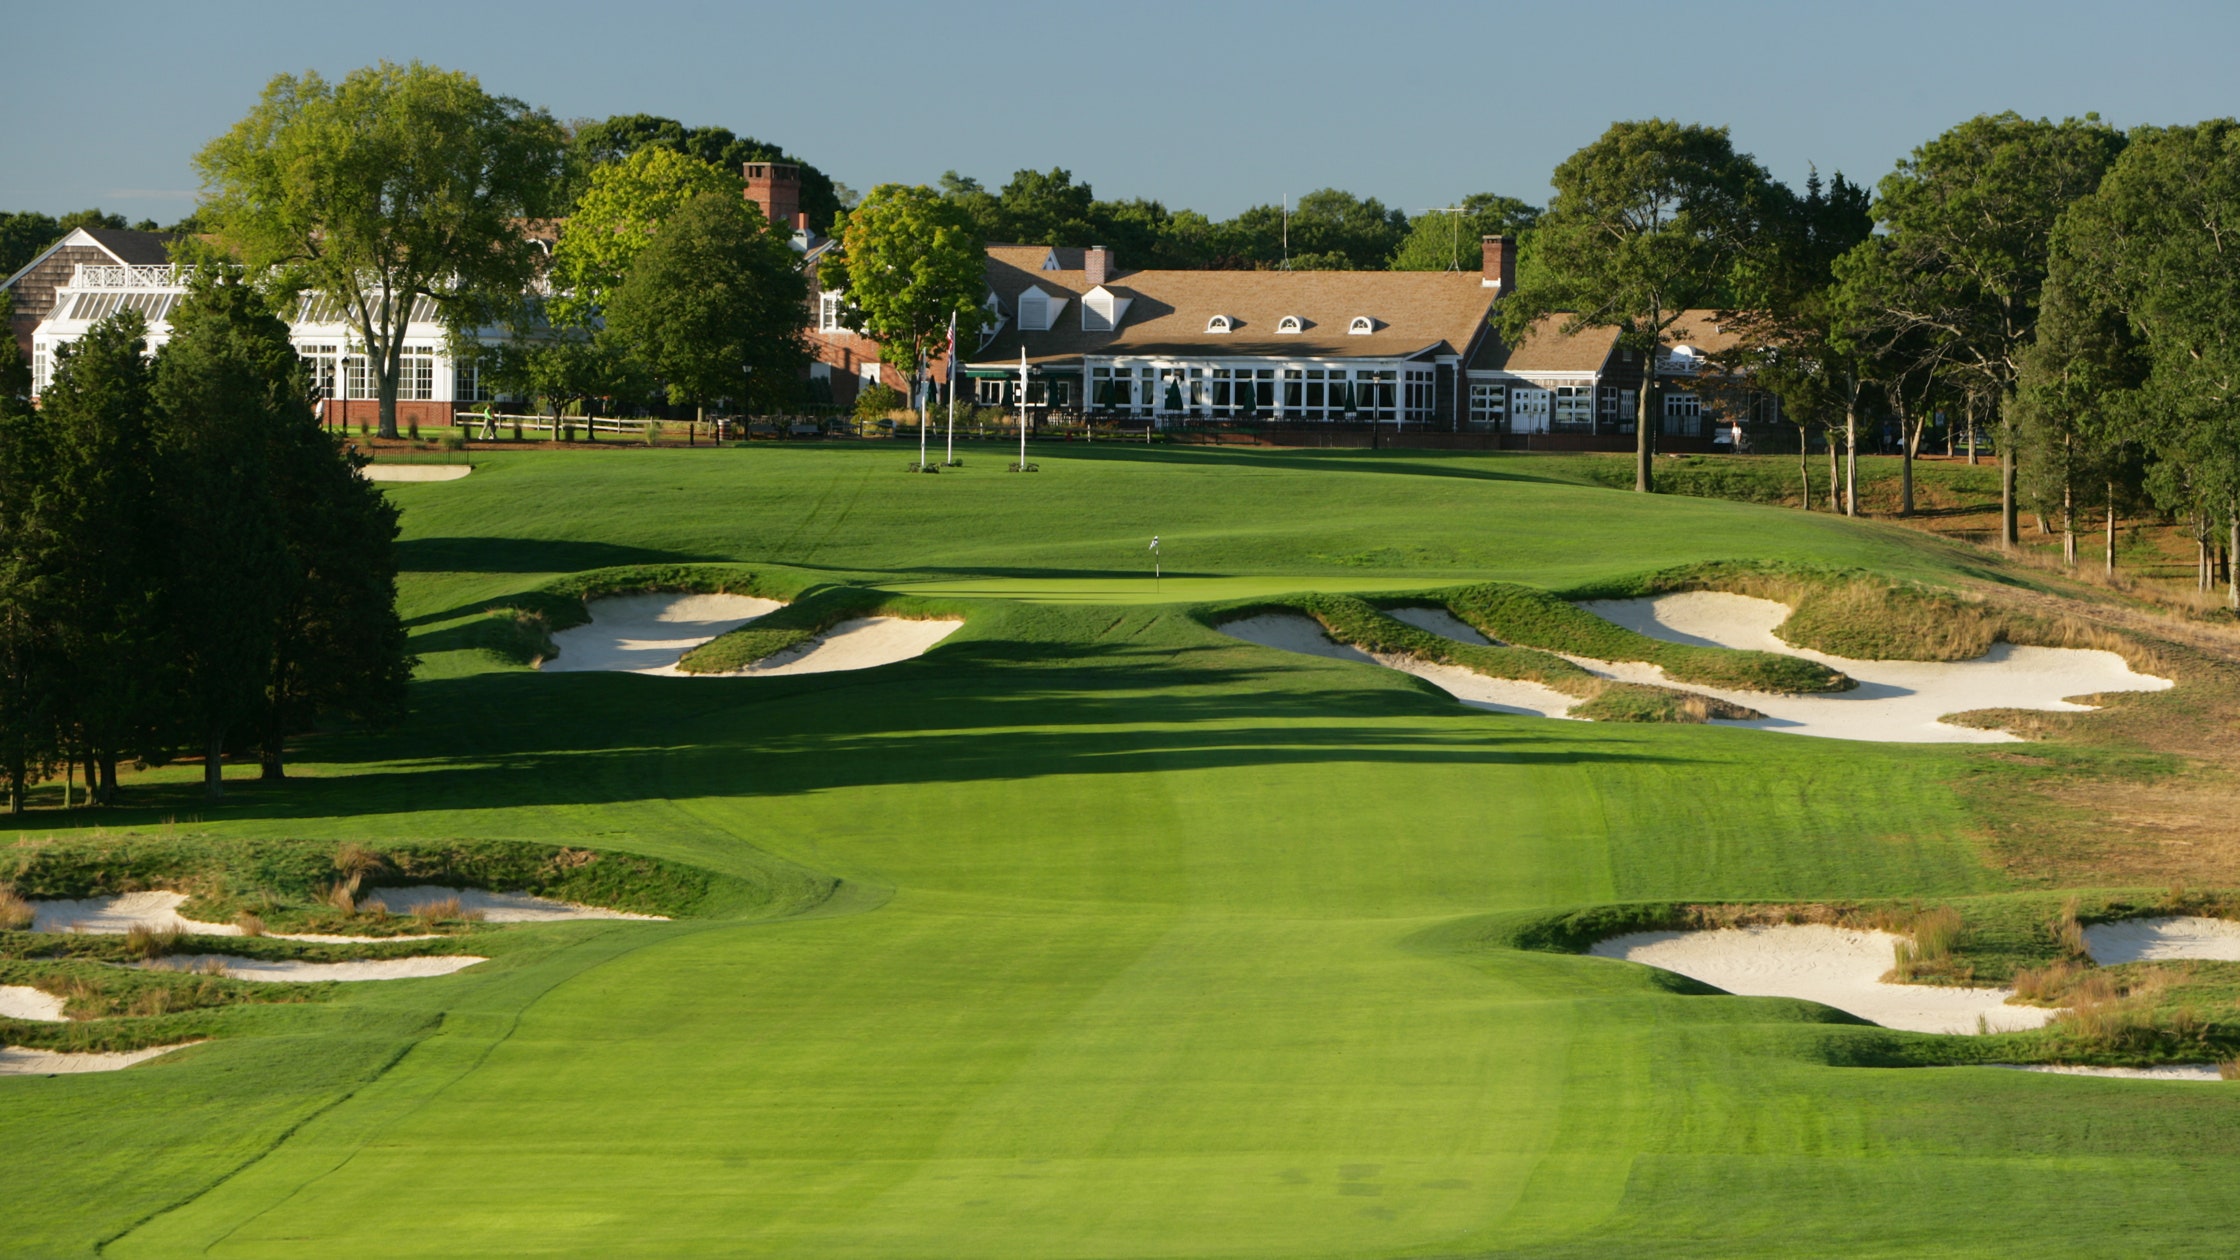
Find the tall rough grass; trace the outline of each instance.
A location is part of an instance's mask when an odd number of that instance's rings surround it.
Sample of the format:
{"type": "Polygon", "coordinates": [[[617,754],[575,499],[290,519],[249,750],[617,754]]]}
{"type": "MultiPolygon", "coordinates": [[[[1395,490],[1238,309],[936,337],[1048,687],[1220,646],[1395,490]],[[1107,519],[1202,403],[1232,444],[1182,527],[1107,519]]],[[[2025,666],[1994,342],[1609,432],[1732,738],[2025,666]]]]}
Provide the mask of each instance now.
{"type": "Polygon", "coordinates": [[[1941,906],[1915,915],[1908,926],[1911,939],[1896,942],[1894,972],[1899,980],[1909,981],[1930,976],[1949,977],[1955,969],[1954,953],[1964,931],[1960,913],[1952,907],[1941,906]]]}
{"type": "Polygon", "coordinates": [[[35,921],[35,912],[33,907],[11,889],[0,888],[0,931],[28,931],[35,921]]]}

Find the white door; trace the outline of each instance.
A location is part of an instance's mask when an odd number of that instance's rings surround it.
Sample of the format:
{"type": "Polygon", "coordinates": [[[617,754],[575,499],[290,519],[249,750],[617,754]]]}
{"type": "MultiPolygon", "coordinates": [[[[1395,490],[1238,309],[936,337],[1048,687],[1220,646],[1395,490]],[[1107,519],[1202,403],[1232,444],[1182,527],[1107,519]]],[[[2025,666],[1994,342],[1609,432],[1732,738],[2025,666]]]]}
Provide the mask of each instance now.
{"type": "Polygon", "coordinates": [[[1510,394],[1510,431],[1514,433],[1545,433],[1549,431],[1552,413],[1552,391],[1543,389],[1513,388],[1510,394]]]}

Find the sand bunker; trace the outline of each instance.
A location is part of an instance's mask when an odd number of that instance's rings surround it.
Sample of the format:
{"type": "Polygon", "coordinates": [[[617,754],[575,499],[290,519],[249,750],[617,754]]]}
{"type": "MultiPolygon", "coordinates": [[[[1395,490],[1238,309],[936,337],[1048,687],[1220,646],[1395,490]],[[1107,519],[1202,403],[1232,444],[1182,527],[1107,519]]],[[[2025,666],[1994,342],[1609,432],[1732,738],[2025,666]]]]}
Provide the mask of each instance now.
{"type": "Polygon", "coordinates": [[[1816,661],[1840,670],[1860,683],[1852,692],[1790,696],[1727,690],[1672,681],[1655,665],[1570,658],[1601,676],[1682,689],[1729,700],[1768,715],[1762,719],[1721,723],[1804,735],[1890,742],[2014,742],[2018,737],[2006,732],[1949,725],[1938,720],[1948,714],[1995,707],[2080,712],[2093,707],[2068,701],[2067,697],[2107,692],[2164,690],[2172,681],[2137,673],[2115,652],[1996,644],[1982,659],[1957,662],[1858,661],[1789,646],[1773,634],[1789,612],[1781,603],[1721,592],[1690,592],[1653,598],[1587,602],[1581,606],[1619,625],[1668,642],[1769,651],[1816,661]]]}
{"type": "Polygon", "coordinates": [[[896,663],[921,656],[964,624],[960,619],[916,619],[884,616],[845,620],[816,638],[774,654],[743,669],[720,674],[698,674],[694,677],[767,676],[852,671],[896,663]]]}
{"type": "Polygon", "coordinates": [[[0,1047],[0,1076],[70,1074],[119,1070],[197,1043],[190,1042],[126,1052],[104,1053],[75,1053],[43,1050],[13,1046],[0,1047]]]}
{"type": "Polygon", "coordinates": [[[216,954],[170,955],[133,965],[141,969],[188,972],[218,975],[246,981],[301,983],[329,981],[350,982],[434,977],[452,974],[486,960],[479,956],[443,955],[331,963],[254,959],[216,954]]]}
{"type": "Polygon", "coordinates": [[[417,886],[368,889],[359,896],[360,909],[377,902],[394,914],[411,914],[418,907],[456,899],[462,911],[477,914],[484,922],[544,922],[587,919],[667,921],[666,916],[641,914],[560,901],[522,893],[505,893],[443,886],[421,885],[417,886]]]}
{"type": "Polygon", "coordinates": [[[41,1022],[60,1022],[65,1020],[63,999],[29,986],[0,985],[0,1017],[41,1022]]]}
{"type": "MultiPolygon", "coordinates": [[[[1222,623],[1217,629],[1228,636],[1260,646],[1334,659],[1380,665],[1423,678],[1468,706],[1492,711],[1534,716],[1563,717],[1578,699],[1535,682],[1489,678],[1458,666],[1428,662],[1412,656],[1368,652],[1332,641],[1317,621],[1299,614],[1265,614],[1222,623]]],[[[1444,634],[1433,625],[1412,621],[1421,628],[1444,634]]],[[[1465,632],[1476,634],[1457,620],[1454,624],[1465,632]]],[[[1400,612],[1427,613],[1434,610],[1407,609],[1400,612]]]]}
{"type": "Polygon", "coordinates": [[[2172,917],[2136,918],[2086,926],[2083,931],[2087,951],[2096,962],[2105,965],[2152,961],[2191,959],[2240,962],[2240,922],[2193,916],[2172,917]]]}
{"type": "Polygon", "coordinates": [[[2213,1064],[2165,1065],[2143,1068],[2109,1067],[2077,1065],[2019,1065],[1997,1064],[1992,1066],[2017,1070],[2052,1074],[2174,1081],[2218,1081],[2223,1079],[2219,1068],[2213,1064]]]}
{"type": "MultiPolygon", "coordinates": [[[[32,900],[34,911],[33,932],[80,932],[92,934],[124,934],[139,926],[154,931],[192,935],[243,936],[240,926],[185,919],[176,910],[187,898],[184,893],[156,890],[77,900],[32,900]]],[[[380,941],[438,939],[436,934],[375,937],[313,933],[266,933],[273,938],[318,943],[360,943],[380,941]]]]}
{"type": "Polygon", "coordinates": [[[1882,983],[1880,978],[1894,966],[1894,946],[1904,938],[1892,934],[1815,925],[1781,925],[1705,931],[1635,933],[1600,941],[1588,953],[1637,962],[1681,974],[1737,995],[1799,998],[1818,1002],[1894,1029],[1932,1033],[1975,1033],[1981,1025],[1994,1033],[2040,1027],[2058,1012],[2044,1008],[2005,1005],[2012,990],[1882,983]]]}
{"type": "Polygon", "coordinates": [[[466,477],[472,470],[471,466],[463,464],[440,465],[388,464],[375,463],[366,466],[359,471],[366,480],[374,482],[437,482],[457,480],[466,477]]]}
{"type": "Polygon", "coordinates": [[[783,606],[779,601],[729,594],[665,594],[655,593],[597,599],[587,605],[591,623],[555,632],[552,637],[559,654],[538,667],[547,672],[607,671],[674,675],[676,663],[685,652],[783,606]]]}

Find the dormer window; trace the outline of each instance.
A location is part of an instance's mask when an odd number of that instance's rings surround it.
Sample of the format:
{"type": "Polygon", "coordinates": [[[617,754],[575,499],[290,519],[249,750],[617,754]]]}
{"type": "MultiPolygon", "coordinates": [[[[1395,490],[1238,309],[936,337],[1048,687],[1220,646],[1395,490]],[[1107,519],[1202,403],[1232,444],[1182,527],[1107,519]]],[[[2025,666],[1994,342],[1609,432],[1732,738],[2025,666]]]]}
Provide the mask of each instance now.
{"type": "Polygon", "coordinates": [[[1209,334],[1230,334],[1233,330],[1233,321],[1231,316],[1216,314],[1209,319],[1205,331],[1209,334]]]}
{"type": "Polygon", "coordinates": [[[1298,316],[1289,315],[1280,317],[1276,329],[1277,334],[1297,334],[1302,332],[1304,328],[1304,321],[1298,316]]]}
{"type": "Polygon", "coordinates": [[[1018,325],[1021,331],[1046,331],[1053,327],[1056,319],[1069,299],[1065,297],[1046,293],[1037,286],[1031,286],[1016,299],[1018,325]]]}
{"type": "Polygon", "coordinates": [[[1039,268],[1043,271],[1054,271],[1061,270],[1060,261],[1053,248],[1047,253],[1039,268]]]}
{"type": "Polygon", "coordinates": [[[1081,325],[1084,332],[1109,332],[1115,330],[1124,318],[1132,299],[1120,296],[1104,286],[1100,285],[1083,296],[1081,302],[1081,325]]]}
{"type": "Polygon", "coordinates": [[[1370,317],[1364,316],[1356,316],[1349,323],[1348,331],[1349,335],[1366,335],[1373,334],[1377,328],[1377,321],[1370,317]]]}

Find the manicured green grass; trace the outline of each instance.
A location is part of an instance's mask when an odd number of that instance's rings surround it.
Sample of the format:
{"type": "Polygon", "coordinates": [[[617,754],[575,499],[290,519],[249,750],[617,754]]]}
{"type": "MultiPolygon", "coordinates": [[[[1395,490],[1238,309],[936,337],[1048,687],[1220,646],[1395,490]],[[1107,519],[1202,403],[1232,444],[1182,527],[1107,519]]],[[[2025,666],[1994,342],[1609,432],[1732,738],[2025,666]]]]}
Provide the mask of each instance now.
{"type": "Polygon", "coordinates": [[[0,1080],[0,1252],[30,1256],[571,1255],[1120,1256],[2222,1254],[2240,1201],[2240,1091],[1957,1068],[1883,1068],[1919,1039],[1840,1020],[1798,1001],[1720,998],[1613,961],[1506,947],[1469,928],[1489,917],[1621,901],[1962,898],[2003,892],[1963,784],[1986,753],[1965,747],[1851,744],[1721,728],[1552,722],[1467,711],[1410,676],[1232,642],[1169,601],[1128,597],[1153,532],[1199,602],[1312,590],[1390,592],[1499,580],[1562,588],[1711,559],[1804,561],[1940,582],[1989,562],[1921,535],[1732,504],[1638,497],[1549,479],[1519,457],[1110,450],[1037,451],[1040,475],[907,477],[884,448],[499,455],[461,482],[405,486],[405,609],[426,662],[403,728],[314,738],[285,784],[238,783],[222,809],[196,803],[193,766],[150,772],[104,815],[34,816],[26,834],[174,829],[215,843],[527,841],[646,855],[744,879],[795,869],[841,881],[806,913],[522,928],[489,964],[440,980],[347,986],[313,1004],[224,1008],[209,1043],[115,1076],[0,1080]],[[707,679],[536,673],[505,663],[474,630],[491,604],[606,565],[782,565],[829,582],[940,589],[968,623],[922,659],[853,674],[707,679]]]}

